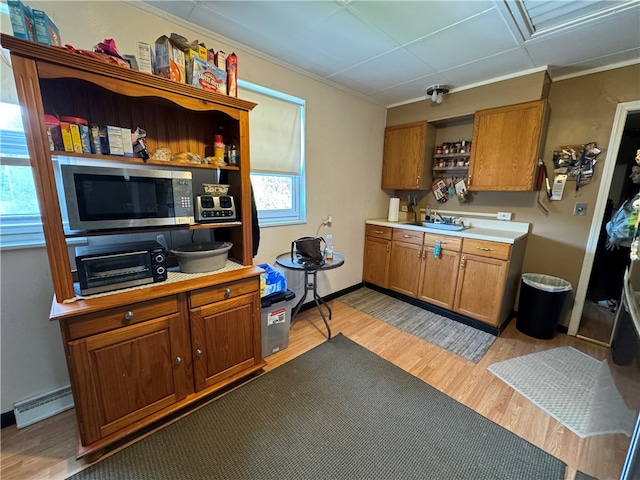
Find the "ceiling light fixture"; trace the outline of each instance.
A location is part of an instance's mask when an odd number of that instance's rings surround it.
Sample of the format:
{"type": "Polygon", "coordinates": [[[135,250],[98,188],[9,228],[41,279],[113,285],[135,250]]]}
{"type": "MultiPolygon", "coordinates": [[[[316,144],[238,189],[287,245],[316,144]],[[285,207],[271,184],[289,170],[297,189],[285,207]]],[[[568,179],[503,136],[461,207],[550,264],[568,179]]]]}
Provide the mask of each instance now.
{"type": "Polygon", "coordinates": [[[437,104],[441,104],[443,100],[443,95],[449,92],[450,88],[446,85],[442,84],[437,84],[431,86],[427,88],[426,92],[429,97],[431,97],[432,102],[437,104]]]}

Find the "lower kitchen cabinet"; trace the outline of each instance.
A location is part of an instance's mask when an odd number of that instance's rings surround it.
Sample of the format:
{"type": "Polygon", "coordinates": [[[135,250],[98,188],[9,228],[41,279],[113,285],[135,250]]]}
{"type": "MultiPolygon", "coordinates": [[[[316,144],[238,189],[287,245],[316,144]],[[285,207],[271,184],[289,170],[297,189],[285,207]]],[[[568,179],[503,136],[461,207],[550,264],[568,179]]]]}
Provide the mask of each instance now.
{"type": "Polygon", "coordinates": [[[418,291],[418,284],[420,277],[422,266],[423,238],[424,233],[411,230],[398,229],[394,228],[393,232],[390,262],[389,288],[402,294],[413,297],[417,297],[418,291]]]}
{"type": "Polygon", "coordinates": [[[423,255],[423,266],[420,281],[418,298],[422,300],[446,309],[453,310],[457,281],[458,266],[460,261],[460,251],[462,243],[462,238],[425,233],[423,255]],[[433,254],[438,243],[441,251],[437,257],[433,254]]]}
{"type": "Polygon", "coordinates": [[[261,369],[265,365],[261,352],[261,332],[259,276],[221,283],[154,299],[62,318],[60,322],[74,398],[81,444],[78,457],[101,454],[105,447],[193,402],[261,369]]]}
{"type": "Polygon", "coordinates": [[[455,297],[454,311],[497,327],[507,318],[503,318],[505,313],[510,314],[514,303],[512,299],[506,313],[504,302],[511,257],[511,245],[503,243],[471,239],[464,239],[455,297]]]}
{"type": "Polygon", "coordinates": [[[184,341],[184,334],[188,329],[188,319],[177,296],[172,296],[160,300],[125,306],[74,319],[65,325],[67,334],[71,338],[86,334],[83,338],[70,340],[67,345],[68,361],[82,444],[89,444],[125,428],[183,399],[192,391],[189,355],[189,343],[184,341]]]}
{"type": "Polygon", "coordinates": [[[389,280],[389,273],[391,246],[392,228],[373,225],[366,225],[363,267],[363,281],[380,286],[384,288],[388,288],[389,280]]]}
{"type": "MultiPolygon", "coordinates": [[[[258,292],[255,292],[233,296],[234,289],[224,288],[230,291],[227,299],[191,308],[190,312],[194,371],[194,384],[197,391],[213,386],[250,368],[261,360],[261,338],[259,330],[260,318],[260,297],[258,292]]],[[[234,290],[241,291],[241,286],[234,290]]],[[[192,300],[198,297],[194,295],[192,300]]]]}
{"type": "MultiPolygon", "coordinates": [[[[386,287],[383,282],[377,283],[372,275],[363,273],[363,280],[460,314],[498,328],[503,325],[512,313],[519,284],[526,243],[526,236],[519,238],[512,243],[484,240],[431,233],[399,228],[391,228],[391,252],[389,256],[389,279],[386,287]],[[441,251],[437,257],[433,254],[438,243],[441,251]]],[[[365,273],[369,264],[386,258],[382,248],[376,249],[370,246],[374,239],[370,239],[368,235],[365,239],[365,273]]],[[[367,231],[386,228],[372,224],[367,224],[367,231]]]]}

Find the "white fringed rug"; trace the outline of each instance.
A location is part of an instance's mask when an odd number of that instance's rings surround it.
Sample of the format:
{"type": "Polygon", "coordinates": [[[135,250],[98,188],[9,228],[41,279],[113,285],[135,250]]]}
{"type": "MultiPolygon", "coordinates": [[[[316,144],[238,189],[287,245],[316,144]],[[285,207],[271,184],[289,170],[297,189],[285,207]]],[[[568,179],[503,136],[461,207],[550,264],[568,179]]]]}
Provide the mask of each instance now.
{"type": "Polygon", "coordinates": [[[594,435],[622,433],[628,436],[632,433],[637,413],[628,409],[615,384],[606,361],[599,361],[571,347],[561,347],[527,355],[490,365],[487,369],[581,438],[594,435]]]}

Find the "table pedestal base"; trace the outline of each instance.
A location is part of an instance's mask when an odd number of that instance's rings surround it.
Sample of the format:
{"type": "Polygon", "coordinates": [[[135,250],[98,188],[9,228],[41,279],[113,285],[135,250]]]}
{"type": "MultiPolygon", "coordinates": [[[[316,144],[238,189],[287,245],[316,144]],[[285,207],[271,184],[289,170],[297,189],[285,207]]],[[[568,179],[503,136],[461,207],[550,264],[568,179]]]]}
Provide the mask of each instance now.
{"type": "Polygon", "coordinates": [[[331,339],[331,330],[322,308],[323,305],[328,311],[329,319],[333,318],[331,309],[317,293],[317,270],[305,270],[305,290],[303,296],[294,309],[292,315],[292,319],[294,319],[304,303],[307,296],[307,292],[312,292],[313,299],[327,329],[328,335],[328,339],[331,339]]]}

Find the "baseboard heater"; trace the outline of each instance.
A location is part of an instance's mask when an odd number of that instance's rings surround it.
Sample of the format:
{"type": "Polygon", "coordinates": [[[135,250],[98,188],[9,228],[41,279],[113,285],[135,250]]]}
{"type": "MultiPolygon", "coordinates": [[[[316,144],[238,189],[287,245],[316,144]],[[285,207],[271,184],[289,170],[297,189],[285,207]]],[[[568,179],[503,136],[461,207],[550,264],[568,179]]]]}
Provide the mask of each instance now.
{"type": "Polygon", "coordinates": [[[13,405],[17,428],[22,428],[55,415],[71,408],[74,406],[72,394],[70,385],[36,397],[19,402],[13,405]]]}

